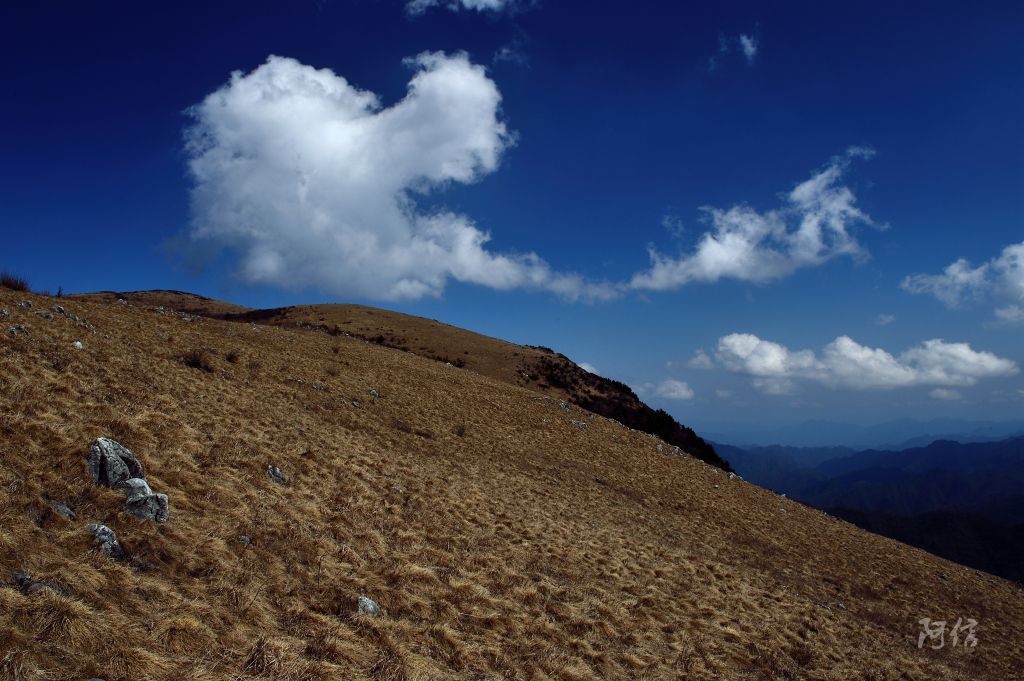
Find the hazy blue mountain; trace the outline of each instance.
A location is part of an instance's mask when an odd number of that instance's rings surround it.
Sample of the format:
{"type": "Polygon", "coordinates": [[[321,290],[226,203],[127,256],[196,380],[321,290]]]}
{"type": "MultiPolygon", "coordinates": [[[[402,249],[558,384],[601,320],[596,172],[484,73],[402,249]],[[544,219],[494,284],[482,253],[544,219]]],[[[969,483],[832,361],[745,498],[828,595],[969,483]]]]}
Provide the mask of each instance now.
{"type": "Polygon", "coordinates": [[[714,423],[697,424],[703,437],[718,442],[725,442],[744,448],[778,445],[797,447],[848,447],[856,450],[871,449],[892,450],[925,445],[936,440],[945,439],[964,443],[1000,440],[1024,434],[1024,420],[1004,422],[969,420],[945,418],[928,420],[901,419],[873,425],[861,425],[831,421],[813,420],[785,426],[759,426],[746,424],[714,423]]]}

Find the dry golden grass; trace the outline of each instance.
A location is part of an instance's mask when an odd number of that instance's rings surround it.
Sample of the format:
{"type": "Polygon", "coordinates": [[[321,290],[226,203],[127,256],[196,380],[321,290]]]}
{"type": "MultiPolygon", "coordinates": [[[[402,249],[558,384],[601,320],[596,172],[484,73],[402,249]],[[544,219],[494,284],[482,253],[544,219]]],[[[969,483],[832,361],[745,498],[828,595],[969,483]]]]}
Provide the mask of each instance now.
{"type": "Polygon", "coordinates": [[[59,303],[96,327],[96,334],[60,315],[50,322],[32,314],[58,301],[0,290],[0,307],[9,310],[0,338],[0,581],[0,678],[15,679],[537,679],[1012,679],[1024,665],[1024,595],[1019,587],[866,532],[726,475],[696,460],[659,453],[654,439],[575,409],[568,414],[531,392],[482,375],[347,337],[206,319],[187,321],[137,306],[64,299],[59,303]],[[142,522],[122,510],[120,493],[93,485],[84,468],[88,443],[102,434],[120,440],[141,459],[152,487],[171,496],[171,517],[166,526],[142,522]],[[979,619],[977,648],[917,649],[921,617],[979,619]],[[129,557],[118,563],[90,550],[89,522],[104,522],[116,531],[129,557]],[[58,587],[25,594],[15,586],[14,571],[25,571],[58,587]],[[385,611],[379,619],[355,613],[359,595],[371,596],[385,611]],[[71,522],[49,508],[48,497],[66,502],[79,517],[71,522]],[[192,368],[181,359],[200,348],[211,370],[192,368]],[[268,463],[282,468],[288,484],[276,485],[265,473],[268,463]],[[30,328],[28,337],[6,333],[16,323],[30,328]],[[30,311],[16,306],[26,296],[36,304],[30,311]]]}

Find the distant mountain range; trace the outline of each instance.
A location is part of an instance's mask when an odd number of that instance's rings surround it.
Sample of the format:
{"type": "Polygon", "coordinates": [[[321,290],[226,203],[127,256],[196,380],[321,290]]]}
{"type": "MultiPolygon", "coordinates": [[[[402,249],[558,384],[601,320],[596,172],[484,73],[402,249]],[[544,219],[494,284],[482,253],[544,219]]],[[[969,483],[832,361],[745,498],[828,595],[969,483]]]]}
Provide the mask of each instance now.
{"type": "Polygon", "coordinates": [[[896,450],[925,446],[937,440],[949,440],[962,443],[996,441],[1024,435],[1024,420],[1001,422],[943,418],[929,420],[901,419],[873,425],[862,425],[831,421],[813,420],[791,425],[762,427],[757,425],[725,423],[704,424],[699,428],[705,438],[718,442],[729,442],[744,448],[778,445],[816,448],[841,446],[857,450],[873,449],[896,450]]]}
{"type": "Polygon", "coordinates": [[[841,447],[789,447],[781,446],[745,448],[716,444],[716,450],[746,479],[832,513],[862,527],[920,547],[956,561],[1024,582],[1024,548],[1018,549],[1024,530],[1024,436],[989,442],[958,442],[940,439],[928,445],[899,450],[874,450],[856,451],[841,447]]]}

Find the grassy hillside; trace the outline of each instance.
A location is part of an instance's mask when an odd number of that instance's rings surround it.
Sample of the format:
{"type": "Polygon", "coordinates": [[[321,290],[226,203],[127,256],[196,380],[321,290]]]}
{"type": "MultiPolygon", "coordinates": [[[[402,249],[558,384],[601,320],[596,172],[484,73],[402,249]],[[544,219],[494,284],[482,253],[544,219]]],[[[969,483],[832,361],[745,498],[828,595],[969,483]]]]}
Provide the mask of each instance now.
{"type": "Polygon", "coordinates": [[[61,300],[0,291],[0,490],[0,678],[17,679],[598,679],[1010,679],[1024,666],[1024,595],[1018,587],[864,531],[729,476],[644,434],[505,381],[346,336],[153,312],[131,304],[61,300]],[[85,469],[89,443],[99,436],[113,437],[136,453],[154,490],[171,499],[167,524],[142,521],[122,510],[123,493],[95,485],[85,469]],[[977,648],[917,648],[922,618],[979,620],[977,648]],[[126,555],[117,561],[93,549],[88,523],[103,523],[116,532],[126,555]],[[359,596],[371,597],[383,609],[380,616],[356,613],[359,596]],[[36,315],[59,302],[79,321],[58,312],[36,315]],[[285,485],[267,476],[267,465],[281,468],[285,485]],[[69,505],[74,521],[56,511],[50,500],[69,505]]]}
{"type": "Polygon", "coordinates": [[[186,293],[171,291],[139,291],[139,292],[88,294],[75,297],[84,300],[129,301],[136,305],[228,320],[323,332],[336,336],[349,336],[468,369],[513,385],[527,387],[613,419],[632,428],[656,435],[666,442],[727,471],[732,470],[716,451],[691,429],[680,424],[666,412],[650,408],[625,384],[589,373],[564,356],[544,347],[518,345],[432,320],[360,305],[328,304],[257,310],[253,310],[186,293]]]}

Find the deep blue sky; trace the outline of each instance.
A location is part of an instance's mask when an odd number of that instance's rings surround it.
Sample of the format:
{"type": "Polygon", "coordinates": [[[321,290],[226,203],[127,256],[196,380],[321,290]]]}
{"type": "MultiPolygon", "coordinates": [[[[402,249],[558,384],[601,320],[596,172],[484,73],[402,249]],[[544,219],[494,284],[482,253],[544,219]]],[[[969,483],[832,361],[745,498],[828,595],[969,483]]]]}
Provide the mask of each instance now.
{"type": "Polygon", "coordinates": [[[410,17],[399,1],[302,3],[25,3],[0,9],[1,82],[0,266],[23,275],[36,287],[70,291],[178,288],[258,307],[315,302],[362,302],[427,316],[511,340],[551,346],[641,390],[643,397],[698,428],[729,422],[792,422],[814,417],[865,423],[903,416],[1011,419],[1024,414],[1024,375],[1005,369],[977,379],[882,387],[796,374],[777,395],[714,352],[721,338],[742,332],[823,358],[825,345],[842,335],[895,356],[931,338],[964,343],[1024,368],[1024,325],[999,320],[993,310],[1017,303],[993,267],[988,287],[954,307],[899,286],[909,274],[937,274],[960,257],[978,268],[1024,238],[1024,3],[789,3],[541,2],[514,11],[432,10],[410,17]],[[700,208],[745,205],[762,212],[777,208],[787,193],[853,145],[873,148],[875,157],[851,162],[840,183],[856,194],[856,205],[886,230],[862,226],[853,231],[869,258],[836,257],[764,284],[727,277],[661,291],[629,291],[610,302],[570,302],[546,291],[504,290],[449,279],[442,297],[387,302],[312,285],[293,290],[243,281],[229,250],[197,272],[169,248],[190,226],[188,158],[183,145],[187,109],[226,83],[232,71],[251,72],[273,54],[332,71],[391,107],[404,97],[413,70],[401,60],[425,51],[467,52],[501,93],[500,118],[516,136],[496,168],[469,184],[451,183],[417,200],[466,216],[493,237],[486,247],[496,253],[536,252],[558,272],[573,271],[591,280],[623,282],[649,267],[648,246],[675,257],[692,253],[704,230],[700,208]],[[661,397],[657,389],[667,378],[685,382],[694,394],[686,400],[661,397]],[[683,366],[700,347],[714,360],[711,370],[683,366]],[[750,60],[741,51],[741,34],[757,45],[750,60]],[[667,220],[683,227],[676,235],[662,225],[667,220]],[[516,58],[494,60],[506,46],[516,58]]]}

